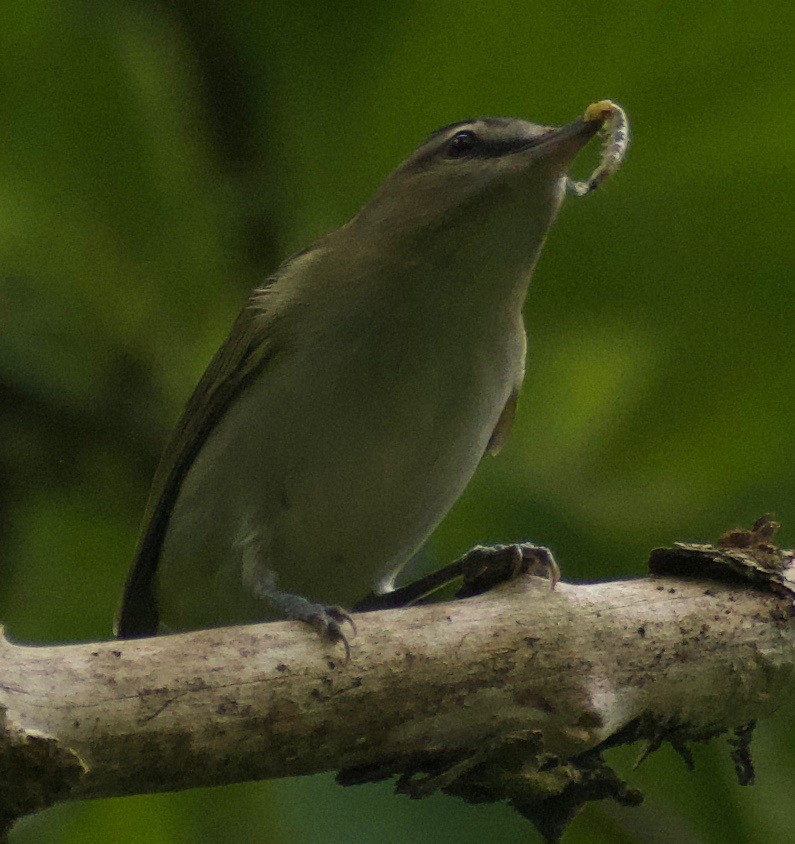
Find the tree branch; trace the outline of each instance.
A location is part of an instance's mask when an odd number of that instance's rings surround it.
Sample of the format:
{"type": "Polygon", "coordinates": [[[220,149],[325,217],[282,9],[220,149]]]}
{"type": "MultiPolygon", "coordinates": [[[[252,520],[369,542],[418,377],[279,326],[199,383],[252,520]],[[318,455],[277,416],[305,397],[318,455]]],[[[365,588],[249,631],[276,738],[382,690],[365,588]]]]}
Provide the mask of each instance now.
{"type": "MultiPolygon", "coordinates": [[[[417,797],[438,788],[472,799],[507,799],[539,823],[534,807],[560,797],[575,780],[581,785],[603,746],[644,737],[654,745],[667,738],[684,749],[686,741],[742,727],[771,713],[790,695],[795,663],[795,629],[792,597],[742,583],[665,576],[585,585],[560,584],[553,593],[539,578],[526,577],[469,600],[357,615],[350,661],[299,623],[280,622],[135,640],[34,648],[0,641],[0,813],[7,821],[60,800],[104,797],[341,770],[344,781],[353,782],[399,773],[399,787],[417,797]],[[494,759],[500,772],[513,771],[513,783],[494,793],[494,759]]],[[[617,779],[611,796],[633,800],[617,779]]],[[[605,796],[603,775],[600,788],[584,797],[605,796]]],[[[551,839],[560,832],[554,824],[544,831],[551,839]]]]}

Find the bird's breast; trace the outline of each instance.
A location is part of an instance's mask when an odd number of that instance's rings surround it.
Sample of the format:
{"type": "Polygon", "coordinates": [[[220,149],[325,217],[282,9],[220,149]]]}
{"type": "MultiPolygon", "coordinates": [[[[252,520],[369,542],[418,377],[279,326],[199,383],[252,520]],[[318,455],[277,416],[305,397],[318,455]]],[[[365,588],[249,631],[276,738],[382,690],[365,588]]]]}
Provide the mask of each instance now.
{"type": "MultiPolygon", "coordinates": [[[[242,565],[235,552],[244,542],[257,549],[258,562],[276,570],[283,587],[325,601],[350,604],[368,591],[379,569],[401,564],[415,552],[460,495],[478,465],[505,403],[521,378],[524,354],[524,336],[520,317],[489,330],[485,325],[470,333],[426,330],[408,337],[382,330],[379,338],[347,336],[337,342],[305,343],[276,358],[230,407],[198,455],[176,504],[165,550],[181,566],[221,567],[226,584],[240,582],[242,565]]],[[[213,621],[239,621],[251,613],[248,609],[241,618],[230,610],[213,621]]]]}

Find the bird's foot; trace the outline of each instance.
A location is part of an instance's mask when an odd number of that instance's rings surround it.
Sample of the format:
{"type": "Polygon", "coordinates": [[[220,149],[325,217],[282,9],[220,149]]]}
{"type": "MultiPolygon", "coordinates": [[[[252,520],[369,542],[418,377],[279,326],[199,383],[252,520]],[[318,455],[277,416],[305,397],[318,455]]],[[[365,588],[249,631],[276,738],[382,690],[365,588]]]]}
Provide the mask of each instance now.
{"type": "Polygon", "coordinates": [[[339,606],[327,606],[319,603],[310,605],[311,609],[305,617],[299,618],[317,630],[322,638],[332,643],[341,643],[345,651],[346,661],[350,659],[350,646],[349,641],[342,628],[343,624],[348,624],[354,636],[357,632],[355,623],[351,615],[339,606]]]}
{"type": "Polygon", "coordinates": [[[498,585],[526,574],[532,574],[549,578],[550,588],[554,588],[560,578],[560,569],[552,553],[548,548],[527,543],[489,546],[475,546],[460,559],[464,582],[456,594],[456,598],[465,598],[484,593],[498,585]]]}
{"type": "Polygon", "coordinates": [[[487,591],[499,584],[525,574],[537,574],[549,578],[553,590],[560,577],[560,570],[550,550],[530,543],[515,543],[506,545],[476,546],[459,559],[440,569],[407,585],[383,594],[370,594],[356,605],[355,610],[364,612],[410,606],[423,602],[426,597],[459,578],[463,578],[463,583],[456,594],[456,598],[470,597],[487,591]]]}
{"type": "Polygon", "coordinates": [[[266,569],[260,573],[254,584],[254,594],[270,603],[288,618],[301,621],[313,627],[323,639],[332,643],[342,643],[347,661],[350,657],[350,644],[343,630],[344,623],[350,625],[352,633],[356,635],[356,627],[352,616],[342,607],[316,602],[297,594],[283,591],[277,587],[277,576],[272,570],[266,569]]]}

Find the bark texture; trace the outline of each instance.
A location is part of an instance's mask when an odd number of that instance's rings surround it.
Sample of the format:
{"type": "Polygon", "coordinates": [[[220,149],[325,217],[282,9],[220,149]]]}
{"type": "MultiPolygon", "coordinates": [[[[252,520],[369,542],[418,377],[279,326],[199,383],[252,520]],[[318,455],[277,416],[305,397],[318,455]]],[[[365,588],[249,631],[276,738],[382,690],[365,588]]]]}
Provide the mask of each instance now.
{"type": "MultiPolygon", "coordinates": [[[[685,741],[743,727],[769,714],[791,695],[795,664],[795,627],[792,597],[750,584],[667,576],[583,585],[560,583],[553,592],[541,579],[527,576],[472,599],[357,615],[350,661],[299,623],[283,622],[195,632],[149,639],[40,647],[0,642],[0,813],[7,821],[60,800],[112,796],[340,770],[348,783],[399,773],[399,787],[417,797],[439,788],[472,800],[507,799],[538,823],[531,806],[560,796],[593,763],[576,764],[608,744],[638,739],[685,741]],[[511,769],[513,782],[495,786],[495,772],[511,769]]],[[[619,782],[611,795],[632,802],[619,782]]],[[[544,832],[550,839],[560,833],[554,824],[544,832]]]]}

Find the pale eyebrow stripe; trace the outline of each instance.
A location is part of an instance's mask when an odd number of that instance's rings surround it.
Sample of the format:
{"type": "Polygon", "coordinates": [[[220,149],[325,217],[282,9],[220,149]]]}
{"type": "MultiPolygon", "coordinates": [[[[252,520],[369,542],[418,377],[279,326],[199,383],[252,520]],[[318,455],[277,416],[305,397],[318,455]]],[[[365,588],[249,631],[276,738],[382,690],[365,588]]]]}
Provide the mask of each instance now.
{"type": "MultiPolygon", "coordinates": [[[[438,142],[440,138],[444,137],[445,142],[455,135],[456,131],[470,129],[478,135],[478,125],[489,127],[508,127],[515,123],[523,122],[518,119],[502,117],[480,117],[467,120],[454,122],[440,128],[431,133],[421,145],[414,152],[414,164],[423,164],[432,159],[441,151],[443,144],[438,142]]],[[[517,137],[500,140],[485,139],[479,134],[480,148],[473,153],[473,157],[490,158],[495,158],[525,149],[536,144],[542,138],[533,136],[517,137]]]]}

